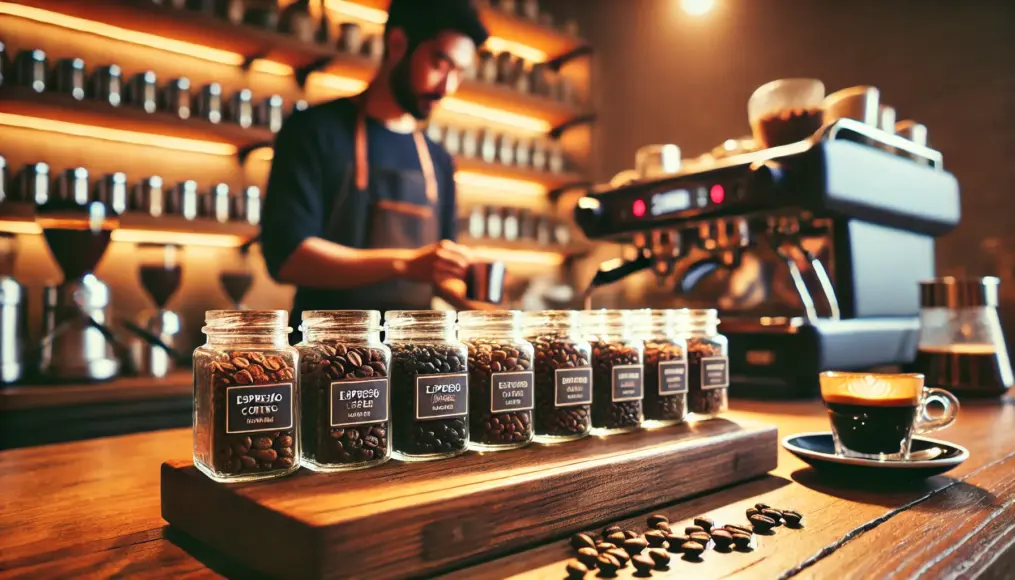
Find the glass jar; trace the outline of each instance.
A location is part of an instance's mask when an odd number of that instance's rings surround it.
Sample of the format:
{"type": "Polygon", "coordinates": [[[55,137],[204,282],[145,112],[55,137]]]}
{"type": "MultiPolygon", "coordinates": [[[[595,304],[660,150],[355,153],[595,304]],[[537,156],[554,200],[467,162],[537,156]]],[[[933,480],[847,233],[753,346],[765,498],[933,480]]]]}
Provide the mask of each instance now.
{"type": "Polygon", "coordinates": [[[532,368],[533,346],[521,336],[521,313],[517,311],[467,311],[459,314],[459,338],[468,348],[469,398],[469,423],[472,447],[481,450],[492,451],[523,447],[533,440],[534,379],[532,368]]]}
{"type": "Polygon", "coordinates": [[[687,330],[686,335],[688,367],[688,410],[698,417],[714,417],[728,410],[729,365],[728,360],[728,339],[717,331],[719,321],[716,309],[687,310],[687,330]]]}
{"type": "Polygon", "coordinates": [[[296,346],[300,356],[301,439],[303,465],[315,471],[329,472],[351,470],[376,466],[388,460],[391,454],[389,409],[390,405],[388,371],[391,351],[380,341],[381,317],[378,311],[304,311],[302,322],[303,341],[296,346]]]}
{"type": "Polygon", "coordinates": [[[399,459],[407,461],[424,461],[452,457],[464,453],[469,447],[467,348],[455,339],[455,312],[435,311],[390,311],[385,314],[386,326],[385,342],[391,349],[392,432],[393,451],[399,459]]]}
{"type": "Polygon", "coordinates": [[[645,310],[644,349],[645,381],[644,414],[646,427],[659,427],[683,422],[687,415],[687,364],[686,355],[687,343],[683,335],[686,331],[686,323],[687,311],[679,310],[645,310]]]}
{"type": "Polygon", "coordinates": [[[927,387],[942,388],[964,397],[1004,395],[1014,382],[1012,369],[997,310],[999,278],[993,277],[966,279],[947,277],[921,282],[920,336],[914,370],[925,375],[927,387]]]}
{"type": "Polygon", "coordinates": [[[593,400],[591,357],[591,345],[581,337],[578,323],[579,317],[577,311],[544,311],[525,314],[524,335],[534,346],[535,413],[534,420],[536,440],[542,443],[551,443],[575,440],[585,437],[591,430],[591,407],[593,400]]]}
{"type": "Polygon", "coordinates": [[[636,336],[631,323],[631,312],[622,310],[582,311],[582,332],[592,348],[593,387],[592,422],[595,435],[606,435],[632,431],[640,428],[643,418],[644,373],[643,360],[643,341],[636,336]]]}
{"type": "Polygon", "coordinates": [[[285,476],[300,466],[299,415],[299,392],[296,381],[297,350],[288,344],[288,313],[284,311],[243,311],[220,310],[206,312],[204,332],[208,341],[194,351],[194,413],[193,422],[194,444],[194,462],[198,469],[212,479],[222,482],[250,481],[285,476]]]}

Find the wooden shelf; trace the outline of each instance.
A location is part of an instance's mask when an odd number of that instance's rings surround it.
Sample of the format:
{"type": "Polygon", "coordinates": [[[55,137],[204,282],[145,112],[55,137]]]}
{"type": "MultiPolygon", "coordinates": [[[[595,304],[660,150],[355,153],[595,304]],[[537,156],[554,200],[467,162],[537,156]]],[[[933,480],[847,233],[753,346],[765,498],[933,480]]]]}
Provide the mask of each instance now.
{"type": "Polygon", "coordinates": [[[25,87],[12,86],[0,88],[0,113],[10,114],[88,126],[97,129],[96,136],[102,135],[104,129],[108,129],[183,139],[208,143],[232,145],[240,152],[271,144],[275,135],[266,128],[257,126],[245,128],[225,120],[217,124],[198,118],[182,119],[166,112],[147,113],[141,108],[128,104],[113,107],[107,102],[93,99],[77,100],[65,94],[49,92],[39,93],[25,87]]]}
{"type": "Polygon", "coordinates": [[[0,412],[7,412],[46,408],[129,402],[165,398],[192,398],[193,380],[189,369],[172,372],[166,378],[138,377],[121,377],[108,382],[94,383],[50,385],[24,385],[0,387],[0,412]]]}
{"type": "Polygon", "coordinates": [[[488,163],[479,159],[459,156],[455,158],[456,170],[477,173],[496,178],[538,183],[544,187],[550,192],[576,184],[584,182],[585,178],[579,174],[573,172],[555,173],[505,165],[497,163],[488,163]]]}

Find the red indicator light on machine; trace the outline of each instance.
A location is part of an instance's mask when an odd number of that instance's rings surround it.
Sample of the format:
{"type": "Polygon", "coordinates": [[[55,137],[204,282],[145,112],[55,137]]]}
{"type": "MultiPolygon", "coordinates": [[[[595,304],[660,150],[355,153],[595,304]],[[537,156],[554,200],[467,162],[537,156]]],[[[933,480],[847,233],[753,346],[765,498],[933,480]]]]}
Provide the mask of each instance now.
{"type": "Polygon", "coordinates": [[[632,208],[632,212],[635,217],[642,217],[645,215],[647,208],[645,202],[640,199],[635,201],[632,208]]]}
{"type": "Polygon", "coordinates": [[[723,186],[719,184],[716,184],[711,187],[710,192],[710,198],[713,203],[717,204],[721,204],[724,200],[725,196],[725,192],[723,186]]]}

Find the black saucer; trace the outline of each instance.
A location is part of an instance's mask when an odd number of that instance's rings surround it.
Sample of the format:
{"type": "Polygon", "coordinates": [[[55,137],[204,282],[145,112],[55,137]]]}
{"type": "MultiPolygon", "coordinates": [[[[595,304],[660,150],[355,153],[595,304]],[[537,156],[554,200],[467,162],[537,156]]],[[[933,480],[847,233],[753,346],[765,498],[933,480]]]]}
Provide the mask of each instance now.
{"type": "Polygon", "coordinates": [[[782,442],[783,447],[819,471],[851,477],[860,477],[869,476],[878,478],[905,479],[923,479],[949,471],[970,457],[967,449],[949,442],[914,436],[911,447],[911,454],[916,454],[916,459],[908,461],[882,461],[867,459],[841,457],[836,455],[831,432],[819,432],[794,435],[784,438],[782,442]],[[925,454],[934,453],[934,458],[918,459],[921,453],[925,454]]]}

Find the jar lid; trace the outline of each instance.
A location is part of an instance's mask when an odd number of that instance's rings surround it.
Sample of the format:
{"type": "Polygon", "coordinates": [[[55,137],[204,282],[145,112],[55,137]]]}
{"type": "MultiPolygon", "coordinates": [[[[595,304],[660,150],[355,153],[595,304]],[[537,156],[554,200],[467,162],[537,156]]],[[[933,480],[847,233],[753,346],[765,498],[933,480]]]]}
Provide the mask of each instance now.
{"type": "Polygon", "coordinates": [[[998,287],[1000,280],[996,277],[970,278],[942,277],[920,282],[921,307],[926,308],[942,307],[947,308],[960,308],[984,306],[993,307],[998,307],[998,287]]]}

